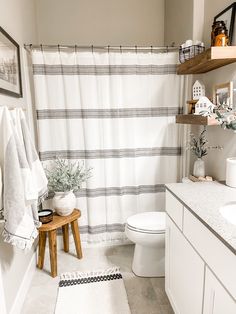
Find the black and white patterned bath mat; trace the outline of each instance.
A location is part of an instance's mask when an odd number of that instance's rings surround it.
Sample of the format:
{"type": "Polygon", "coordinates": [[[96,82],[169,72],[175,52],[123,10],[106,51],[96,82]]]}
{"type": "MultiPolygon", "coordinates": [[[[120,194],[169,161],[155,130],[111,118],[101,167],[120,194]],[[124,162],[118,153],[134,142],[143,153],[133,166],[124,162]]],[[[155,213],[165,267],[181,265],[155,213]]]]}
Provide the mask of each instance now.
{"type": "Polygon", "coordinates": [[[127,296],[122,276],[118,267],[114,267],[104,270],[85,272],[81,272],[65,273],[61,275],[59,285],[55,314],[110,314],[129,314],[131,313],[129,308],[127,296]]]}

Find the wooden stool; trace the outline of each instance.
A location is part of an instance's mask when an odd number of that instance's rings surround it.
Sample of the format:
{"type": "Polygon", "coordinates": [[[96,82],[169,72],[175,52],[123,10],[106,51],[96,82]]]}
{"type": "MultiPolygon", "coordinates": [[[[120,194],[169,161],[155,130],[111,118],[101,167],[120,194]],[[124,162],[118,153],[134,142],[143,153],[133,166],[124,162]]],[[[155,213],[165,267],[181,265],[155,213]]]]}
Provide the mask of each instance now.
{"type": "Polygon", "coordinates": [[[69,251],[69,224],[70,222],[74,240],[78,259],[82,259],[82,253],[80,237],[79,228],[77,219],[82,215],[79,209],[75,209],[69,216],[60,216],[55,213],[52,222],[42,225],[39,229],[39,243],[38,262],[37,267],[42,270],[44,263],[45,249],[47,233],[48,231],[49,241],[50,260],[51,268],[51,276],[56,278],[57,274],[57,229],[62,227],[63,237],[64,251],[67,252],[69,251]]]}

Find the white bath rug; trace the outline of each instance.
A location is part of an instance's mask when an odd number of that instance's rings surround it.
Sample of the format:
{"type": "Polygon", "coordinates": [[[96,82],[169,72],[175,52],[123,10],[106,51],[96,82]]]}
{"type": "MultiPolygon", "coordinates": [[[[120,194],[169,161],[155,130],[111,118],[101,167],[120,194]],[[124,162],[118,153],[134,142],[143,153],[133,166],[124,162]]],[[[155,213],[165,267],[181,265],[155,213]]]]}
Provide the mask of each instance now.
{"type": "Polygon", "coordinates": [[[104,270],[87,272],[81,272],[65,273],[61,275],[59,285],[55,314],[123,314],[129,314],[131,313],[129,308],[127,296],[123,280],[119,268],[115,267],[104,270]]]}

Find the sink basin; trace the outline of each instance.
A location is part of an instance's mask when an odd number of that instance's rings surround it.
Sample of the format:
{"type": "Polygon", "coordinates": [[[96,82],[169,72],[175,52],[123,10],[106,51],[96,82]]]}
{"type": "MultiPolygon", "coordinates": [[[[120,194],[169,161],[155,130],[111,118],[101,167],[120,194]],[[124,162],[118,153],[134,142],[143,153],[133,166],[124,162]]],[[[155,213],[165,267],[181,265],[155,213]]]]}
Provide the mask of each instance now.
{"type": "Polygon", "coordinates": [[[229,203],[221,207],[220,210],[221,215],[229,222],[232,224],[236,225],[236,202],[231,202],[233,203],[229,203]]]}

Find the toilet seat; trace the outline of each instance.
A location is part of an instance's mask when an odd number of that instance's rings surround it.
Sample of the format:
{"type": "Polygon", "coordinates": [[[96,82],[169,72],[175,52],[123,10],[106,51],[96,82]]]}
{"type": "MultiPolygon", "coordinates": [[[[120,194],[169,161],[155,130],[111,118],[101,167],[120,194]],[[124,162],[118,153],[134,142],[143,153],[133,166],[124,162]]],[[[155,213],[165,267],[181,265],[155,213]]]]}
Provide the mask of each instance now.
{"type": "Polygon", "coordinates": [[[130,230],[141,233],[148,234],[161,234],[165,233],[165,230],[160,230],[162,231],[156,230],[150,230],[152,231],[141,229],[135,228],[128,225],[127,224],[127,228],[130,230]]]}
{"type": "Polygon", "coordinates": [[[134,231],[142,233],[155,234],[161,234],[165,233],[165,220],[166,216],[165,212],[143,212],[145,213],[140,213],[132,216],[127,219],[127,228],[134,231]]]}

